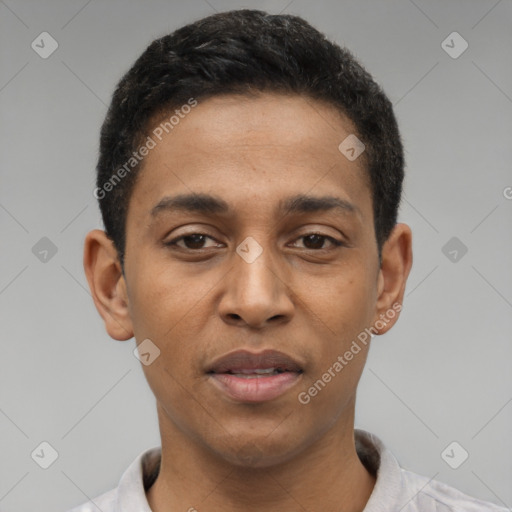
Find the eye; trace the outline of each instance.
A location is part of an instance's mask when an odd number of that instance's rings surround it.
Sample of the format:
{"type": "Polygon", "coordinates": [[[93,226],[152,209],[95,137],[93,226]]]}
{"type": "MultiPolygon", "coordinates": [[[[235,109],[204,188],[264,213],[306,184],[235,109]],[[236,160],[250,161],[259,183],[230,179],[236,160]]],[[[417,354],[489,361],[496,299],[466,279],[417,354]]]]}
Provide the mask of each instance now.
{"type": "Polygon", "coordinates": [[[214,240],[213,238],[205,234],[199,233],[192,233],[183,235],[165,243],[166,246],[175,246],[187,250],[198,250],[208,248],[203,246],[206,239],[214,240]],[[179,244],[179,242],[183,242],[184,246],[179,244]]]}
{"type": "Polygon", "coordinates": [[[297,239],[304,239],[304,244],[306,249],[317,250],[323,250],[327,249],[323,246],[326,240],[330,242],[334,247],[338,247],[344,244],[337,240],[332,237],[318,233],[310,233],[301,236],[297,239]]]}
{"type": "MultiPolygon", "coordinates": [[[[167,246],[174,246],[184,250],[197,251],[214,247],[218,247],[219,243],[208,246],[203,246],[207,239],[209,239],[215,242],[214,238],[203,233],[189,233],[191,234],[182,235],[164,244],[167,246]],[[179,245],[181,241],[183,245],[179,245]]],[[[324,244],[327,240],[333,247],[338,247],[343,245],[343,243],[330,236],[317,233],[310,233],[301,236],[296,240],[303,239],[305,248],[305,249],[316,250],[325,250],[330,248],[324,247],[324,244]]]]}

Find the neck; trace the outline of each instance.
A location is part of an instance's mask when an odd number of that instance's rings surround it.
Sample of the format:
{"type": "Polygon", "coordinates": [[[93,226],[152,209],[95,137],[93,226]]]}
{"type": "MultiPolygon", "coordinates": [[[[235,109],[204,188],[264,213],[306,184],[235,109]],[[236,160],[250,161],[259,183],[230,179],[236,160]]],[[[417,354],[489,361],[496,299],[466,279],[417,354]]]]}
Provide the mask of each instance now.
{"type": "Polygon", "coordinates": [[[229,512],[243,510],[248,512],[259,511],[267,508],[284,512],[295,512],[299,510],[313,510],[355,512],[363,511],[375,484],[375,477],[371,475],[361,462],[355,448],[353,426],[353,414],[345,421],[340,420],[321,438],[300,453],[283,463],[263,468],[254,468],[235,466],[190,438],[174,426],[159,408],[158,413],[162,438],[162,457],[158,478],[146,494],[152,512],[170,512],[174,510],[199,511],[203,510],[229,512]]]}

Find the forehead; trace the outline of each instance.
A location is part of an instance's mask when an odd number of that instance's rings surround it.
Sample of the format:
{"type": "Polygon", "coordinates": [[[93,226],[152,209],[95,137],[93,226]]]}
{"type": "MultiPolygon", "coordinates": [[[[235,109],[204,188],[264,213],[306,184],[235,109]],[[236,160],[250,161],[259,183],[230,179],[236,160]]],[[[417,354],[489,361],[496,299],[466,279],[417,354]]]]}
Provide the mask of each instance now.
{"type": "MultiPolygon", "coordinates": [[[[261,146],[272,147],[300,147],[302,153],[310,153],[312,157],[325,158],[327,152],[338,159],[341,155],[338,146],[348,136],[357,131],[353,122],[333,105],[302,95],[291,95],[275,93],[258,93],[253,95],[231,94],[216,96],[198,101],[195,107],[190,109],[185,102],[181,107],[176,107],[170,112],[161,112],[151,118],[149,132],[161,150],[166,146],[172,146],[175,154],[195,156],[188,151],[192,145],[213,151],[221,146],[223,151],[230,149],[258,150],[261,146]]],[[[353,166],[361,166],[362,159],[353,166]]],[[[151,152],[153,156],[161,151],[151,152]]]]}
{"type": "Polygon", "coordinates": [[[355,131],[353,123],[335,108],[307,97],[265,93],[254,97],[235,95],[216,96],[199,102],[193,109],[177,109],[154,118],[148,135],[154,139],[155,145],[144,159],[132,198],[135,203],[150,210],[164,197],[182,193],[214,193],[232,204],[249,205],[253,198],[262,208],[265,202],[280,202],[284,194],[334,195],[352,203],[359,203],[362,211],[371,203],[368,177],[362,157],[350,162],[339,150],[340,143],[355,131]],[[166,123],[176,111],[172,123],[166,123]]]}

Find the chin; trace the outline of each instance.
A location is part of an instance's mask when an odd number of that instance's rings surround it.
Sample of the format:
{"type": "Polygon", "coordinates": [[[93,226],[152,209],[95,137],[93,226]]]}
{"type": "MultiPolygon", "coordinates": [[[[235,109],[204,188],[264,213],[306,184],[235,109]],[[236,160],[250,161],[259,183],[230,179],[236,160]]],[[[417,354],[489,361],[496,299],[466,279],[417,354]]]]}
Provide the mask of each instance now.
{"type": "Polygon", "coordinates": [[[219,456],[232,465],[248,469],[263,469],[282,464],[287,462],[303,449],[303,443],[298,442],[294,442],[295,437],[289,433],[282,433],[277,437],[270,439],[268,431],[263,435],[257,436],[252,432],[241,433],[237,436],[226,436],[223,440],[222,445],[210,446],[217,456],[219,456]]]}
{"type": "Polygon", "coordinates": [[[272,450],[260,450],[256,447],[252,446],[253,447],[242,447],[240,451],[236,452],[231,451],[220,454],[229,464],[245,469],[265,469],[279,465],[288,461],[291,457],[288,451],[284,450],[283,453],[277,454],[272,450]]]}

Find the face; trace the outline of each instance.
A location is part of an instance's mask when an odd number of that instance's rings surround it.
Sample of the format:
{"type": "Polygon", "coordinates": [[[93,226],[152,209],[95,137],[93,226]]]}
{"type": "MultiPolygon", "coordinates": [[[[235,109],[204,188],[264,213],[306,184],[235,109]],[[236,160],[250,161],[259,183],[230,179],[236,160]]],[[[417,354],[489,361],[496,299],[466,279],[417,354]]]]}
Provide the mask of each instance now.
{"type": "MultiPolygon", "coordinates": [[[[352,124],[331,107],[308,98],[264,93],[256,98],[229,95],[202,101],[149,151],[130,200],[126,227],[125,276],[119,278],[118,287],[125,299],[126,315],[119,320],[139,344],[149,338],[161,354],[143,370],[157,401],[162,436],[171,431],[231,462],[254,468],[285,462],[336,430],[352,427],[356,387],[365,362],[369,344],[359,342],[350,359],[344,357],[365,330],[374,324],[400,295],[400,284],[386,281],[386,275],[379,266],[370,189],[362,157],[350,162],[337,147],[355,130],[352,124]],[[195,193],[195,200],[184,197],[195,193]]],[[[395,322],[397,314],[387,323],[387,328],[395,322]]]]}

